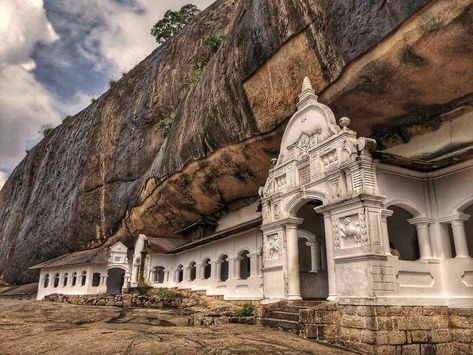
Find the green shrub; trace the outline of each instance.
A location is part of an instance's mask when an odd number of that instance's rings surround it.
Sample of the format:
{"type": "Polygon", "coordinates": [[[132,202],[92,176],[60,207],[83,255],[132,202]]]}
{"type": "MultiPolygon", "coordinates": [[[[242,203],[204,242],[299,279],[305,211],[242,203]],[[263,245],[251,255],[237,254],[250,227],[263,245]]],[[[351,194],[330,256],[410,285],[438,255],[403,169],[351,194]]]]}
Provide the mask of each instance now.
{"type": "Polygon", "coordinates": [[[249,317],[254,315],[254,306],[250,304],[244,304],[241,309],[236,312],[238,317],[249,317]]]}
{"type": "Polygon", "coordinates": [[[109,83],[109,85],[111,88],[115,86],[117,82],[114,80],[110,80],[109,83]]]}
{"type": "Polygon", "coordinates": [[[42,133],[44,137],[45,137],[50,134],[53,130],[53,128],[51,124],[48,124],[41,126],[39,133],[42,133]]]}
{"type": "Polygon", "coordinates": [[[148,291],[148,296],[158,296],[159,298],[166,299],[175,298],[179,298],[181,297],[179,293],[173,290],[165,288],[159,288],[157,289],[152,289],[148,291]]]}
{"type": "Polygon", "coordinates": [[[225,35],[219,34],[221,35],[213,35],[209,37],[207,37],[204,41],[204,45],[208,48],[212,50],[213,52],[217,52],[217,51],[225,39],[225,35]]]}
{"type": "Polygon", "coordinates": [[[157,126],[162,132],[164,137],[166,137],[168,134],[170,130],[172,123],[174,119],[174,114],[172,114],[172,115],[164,117],[159,121],[157,122],[157,126]]]}
{"type": "Polygon", "coordinates": [[[204,66],[200,63],[193,67],[190,73],[190,79],[191,83],[194,83],[198,81],[202,75],[204,70],[204,66]]]}

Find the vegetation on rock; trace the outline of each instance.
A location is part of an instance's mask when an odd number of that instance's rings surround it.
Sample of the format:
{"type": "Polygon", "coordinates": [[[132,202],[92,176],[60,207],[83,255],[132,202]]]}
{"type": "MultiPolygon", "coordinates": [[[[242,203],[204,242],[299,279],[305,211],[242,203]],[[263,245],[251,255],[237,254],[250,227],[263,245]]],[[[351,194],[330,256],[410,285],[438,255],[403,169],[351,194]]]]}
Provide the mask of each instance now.
{"type": "Polygon", "coordinates": [[[249,317],[254,315],[254,310],[255,310],[253,305],[246,303],[242,306],[242,308],[236,312],[237,316],[242,317],[249,317]]]}
{"type": "Polygon", "coordinates": [[[165,288],[157,288],[159,289],[152,288],[154,289],[150,289],[147,293],[148,296],[157,296],[162,299],[181,298],[182,296],[177,292],[173,290],[165,288]]]}
{"type": "Polygon", "coordinates": [[[161,44],[173,36],[185,27],[191,20],[194,16],[200,12],[196,5],[192,4],[187,4],[178,11],[173,11],[169,10],[165,13],[164,17],[153,26],[151,30],[151,35],[157,40],[155,41],[161,44]]]}
{"type": "Polygon", "coordinates": [[[51,124],[46,124],[42,126],[41,127],[39,132],[43,134],[44,137],[48,136],[51,132],[52,132],[53,128],[51,124]]]}
{"type": "Polygon", "coordinates": [[[164,137],[166,137],[168,134],[170,130],[175,115],[173,114],[172,113],[171,115],[164,117],[159,121],[157,123],[157,128],[161,130],[164,137]]]}
{"type": "Polygon", "coordinates": [[[209,37],[207,37],[204,41],[204,45],[208,48],[212,50],[213,52],[217,52],[217,51],[225,39],[225,35],[221,34],[217,35],[213,35],[209,37]]]}

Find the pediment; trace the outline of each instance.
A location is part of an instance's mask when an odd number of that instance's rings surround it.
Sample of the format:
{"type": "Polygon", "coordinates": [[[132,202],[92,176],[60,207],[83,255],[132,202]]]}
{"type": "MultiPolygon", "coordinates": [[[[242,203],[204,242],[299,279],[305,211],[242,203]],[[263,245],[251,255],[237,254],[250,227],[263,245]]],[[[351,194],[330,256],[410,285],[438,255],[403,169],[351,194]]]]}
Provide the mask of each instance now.
{"type": "Polygon", "coordinates": [[[127,251],[127,247],[122,243],[120,242],[118,242],[109,248],[113,252],[125,252],[127,251]]]}

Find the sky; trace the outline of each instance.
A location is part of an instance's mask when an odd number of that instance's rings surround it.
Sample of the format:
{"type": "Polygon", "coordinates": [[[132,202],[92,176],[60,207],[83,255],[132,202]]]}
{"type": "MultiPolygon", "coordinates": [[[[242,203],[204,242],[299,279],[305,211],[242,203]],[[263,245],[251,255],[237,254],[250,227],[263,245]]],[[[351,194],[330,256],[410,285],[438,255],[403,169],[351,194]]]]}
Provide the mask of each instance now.
{"type": "Polygon", "coordinates": [[[57,126],[65,116],[75,114],[90,104],[91,99],[99,96],[108,89],[110,81],[120,78],[123,72],[130,70],[157,47],[155,40],[150,34],[151,27],[160,19],[168,9],[176,10],[190,1],[203,10],[214,0],[0,0],[0,189],[16,165],[22,160],[29,149],[42,139],[41,127],[49,124],[57,126]]]}

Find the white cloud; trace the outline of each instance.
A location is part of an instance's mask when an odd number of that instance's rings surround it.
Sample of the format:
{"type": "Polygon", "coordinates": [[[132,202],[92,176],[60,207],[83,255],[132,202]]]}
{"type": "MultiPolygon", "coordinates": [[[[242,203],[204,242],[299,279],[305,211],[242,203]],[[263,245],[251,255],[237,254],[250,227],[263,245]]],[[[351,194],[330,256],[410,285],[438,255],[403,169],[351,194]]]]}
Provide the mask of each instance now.
{"type": "Polygon", "coordinates": [[[48,44],[57,40],[58,36],[46,17],[42,0],[11,0],[9,1],[0,1],[0,81],[3,85],[0,85],[0,167],[5,170],[10,170],[24,156],[28,140],[39,139],[38,129],[42,124],[58,122],[58,115],[55,102],[48,91],[38,82],[31,71],[37,66],[30,56],[38,43],[48,44]]]}
{"type": "MultiPolygon", "coordinates": [[[[111,75],[117,77],[121,72],[125,72],[131,69],[153,51],[158,46],[155,40],[150,34],[152,26],[163,17],[165,12],[169,9],[176,10],[189,2],[189,0],[169,0],[165,1],[147,0],[136,0],[133,7],[121,5],[117,3],[113,2],[97,0],[80,0],[86,3],[88,9],[93,8],[92,13],[102,13],[106,22],[104,26],[98,27],[92,34],[92,39],[98,41],[100,45],[100,49],[104,59],[113,64],[113,68],[111,68],[111,75]]],[[[213,2],[213,0],[198,0],[193,2],[200,8],[203,9],[213,2]]]]}
{"type": "MultiPolygon", "coordinates": [[[[78,88],[77,93],[70,102],[60,102],[38,81],[33,72],[37,65],[32,57],[33,51],[38,44],[48,45],[60,39],[46,16],[43,0],[0,0],[0,170],[0,184],[3,184],[5,172],[10,172],[13,168],[25,155],[25,151],[42,138],[38,131],[42,125],[50,123],[56,126],[60,121],[60,112],[74,114],[89,104],[91,98],[78,88]]],[[[150,34],[151,26],[160,19],[169,8],[175,10],[188,3],[190,0],[135,0],[134,3],[97,0],[76,0],[57,4],[65,15],[60,19],[70,32],[66,35],[76,39],[72,33],[79,34],[80,25],[93,28],[89,35],[77,44],[80,55],[92,62],[96,70],[112,78],[118,78],[121,72],[129,70],[154,50],[158,46],[150,34]],[[80,21],[74,22],[67,19],[80,17],[80,21]]],[[[51,62],[58,63],[67,68],[70,63],[53,51],[49,53],[51,62]]],[[[195,4],[202,9],[209,5],[213,0],[195,0],[195,4]]]]}
{"type": "Polygon", "coordinates": [[[6,181],[8,177],[6,174],[1,171],[0,172],[0,190],[1,190],[6,181]]]}

